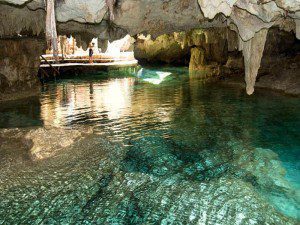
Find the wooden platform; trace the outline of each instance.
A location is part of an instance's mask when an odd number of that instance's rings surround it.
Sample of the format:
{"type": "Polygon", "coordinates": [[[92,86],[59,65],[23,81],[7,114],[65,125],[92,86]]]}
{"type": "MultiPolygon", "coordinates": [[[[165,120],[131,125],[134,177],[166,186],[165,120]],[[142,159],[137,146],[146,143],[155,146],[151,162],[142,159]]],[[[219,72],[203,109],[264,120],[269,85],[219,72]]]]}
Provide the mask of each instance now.
{"type": "MultiPolygon", "coordinates": [[[[96,62],[91,64],[87,62],[81,62],[83,63],[77,62],[65,62],[56,64],[56,63],[51,64],[51,66],[57,68],[58,66],[59,68],[66,67],[116,67],[114,68],[121,67],[127,67],[136,66],[138,65],[138,61],[136,60],[119,60],[121,61],[107,62],[100,63],[96,62]]],[[[41,64],[40,67],[43,68],[49,68],[50,66],[49,64],[41,64]]]]}

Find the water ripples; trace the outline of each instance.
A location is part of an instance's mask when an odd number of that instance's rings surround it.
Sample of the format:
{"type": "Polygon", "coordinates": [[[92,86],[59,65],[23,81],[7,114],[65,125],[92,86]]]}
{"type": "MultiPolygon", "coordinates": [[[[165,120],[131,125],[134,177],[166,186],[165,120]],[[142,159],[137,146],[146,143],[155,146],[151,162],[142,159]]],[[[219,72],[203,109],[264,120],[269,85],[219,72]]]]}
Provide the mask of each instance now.
{"type": "MultiPolygon", "coordinates": [[[[33,188],[38,196],[41,191],[31,183],[30,177],[39,177],[31,182],[46,183],[48,178],[52,187],[57,190],[46,192],[45,197],[56,203],[57,208],[72,212],[77,210],[73,206],[78,204],[74,187],[78,187],[84,193],[80,202],[92,222],[99,218],[105,224],[105,218],[111,218],[114,212],[126,211],[126,207],[133,207],[132,212],[139,212],[135,207],[143,205],[141,210],[149,213],[149,220],[157,221],[154,214],[163,216],[172,211],[172,204],[168,203],[166,208],[159,198],[163,198],[180,206],[182,201],[185,205],[175,217],[180,221],[180,215],[196,217],[200,213],[192,214],[191,210],[207,212],[223,208],[217,203],[210,203],[211,210],[204,210],[201,204],[191,206],[189,195],[197,193],[198,198],[210,200],[211,196],[203,194],[198,187],[203,185],[208,187],[215,182],[211,187],[232,188],[231,180],[242,190],[247,189],[245,197],[251,192],[252,199],[257,198],[251,187],[266,190],[273,187],[276,193],[270,197],[273,205],[287,215],[296,218],[299,210],[294,203],[287,203],[293,198],[281,197],[285,194],[276,192],[277,186],[270,177],[286,180],[272,168],[280,164],[274,153],[278,153],[281,161],[287,171],[287,179],[293,186],[293,192],[299,184],[300,117],[299,113],[300,103],[299,99],[257,90],[253,96],[247,96],[244,90],[215,83],[206,82],[198,76],[189,75],[185,69],[163,68],[173,73],[158,82],[151,78],[155,71],[148,74],[146,83],[141,77],[130,76],[102,77],[104,73],[97,75],[83,75],[78,78],[63,80],[46,86],[38,99],[0,106],[0,127],[36,126],[76,128],[82,125],[92,127],[96,137],[90,140],[83,140],[69,152],[43,162],[46,170],[32,171],[30,165],[25,173],[17,167],[15,172],[23,175],[22,179],[14,178],[22,184],[28,184],[28,199],[33,188]],[[104,196],[97,192],[99,171],[99,166],[103,161],[103,156],[99,152],[106,144],[107,138],[111,142],[120,142],[125,145],[124,156],[116,159],[109,157],[105,158],[114,169],[116,163],[121,169],[110,184],[104,196]],[[105,137],[105,143],[98,143],[100,137],[105,137]],[[60,183],[57,187],[55,182],[66,182],[66,186],[60,183]],[[114,202],[124,202],[120,205],[116,206],[114,202]],[[87,204],[84,199],[93,199],[87,204]],[[151,209],[157,210],[152,216],[151,209]],[[112,212],[104,212],[103,207],[112,212]],[[287,208],[294,207],[293,212],[287,208]],[[119,211],[114,207],[122,207],[119,211]],[[165,214],[159,214],[165,209],[165,214]],[[57,165],[52,169],[51,164],[57,165]],[[266,166],[261,168],[262,162],[266,166]],[[135,190],[133,195],[130,190],[135,190]]],[[[228,196],[228,202],[237,193],[233,187],[228,196]]],[[[105,153],[110,153],[113,146],[107,145],[105,153]]],[[[228,224],[234,219],[227,214],[228,224]]],[[[22,216],[33,214],[25,208],[26,213],[22,216]]],[[[240,208],[248,202],[241,201],[240,208]]],[[[147,215],[137,216],[146,220],[147,215]]],[[[12,200],[15,194],[7,196],[12,200]]],[[[213,219],[216,213],[211,213],[213,219]]],[[[249,203],[248,208],[254,207],[249,203]]],[[[236,201],[242,199],[237,196],[236,201]]],[[[75,212],[81,216],[82,212],[75,212]]]]}
{"type": "Polygon", "coordinates": [[[79,124],[88,124],[92,125],[97,133],[112,133],[114,139],[121,139],[134,138],[142,131],[153,130],[164,130],[168,129],[168,124],[171,120],[170,116],[173,114],[175,103],[181,100],[176,88],[167,92],[161,90],[158,96],[155,90],[160,90],[160,87],[153,85],[148,86],[143,83],[139,84],[136,78],[127,78],[111,80],[103,83],[63,83],[55,86],[55,88],[50,85],[43,93],[41,99],[41,116],[43,121],[46,126],[69,126],[79,124]]]}

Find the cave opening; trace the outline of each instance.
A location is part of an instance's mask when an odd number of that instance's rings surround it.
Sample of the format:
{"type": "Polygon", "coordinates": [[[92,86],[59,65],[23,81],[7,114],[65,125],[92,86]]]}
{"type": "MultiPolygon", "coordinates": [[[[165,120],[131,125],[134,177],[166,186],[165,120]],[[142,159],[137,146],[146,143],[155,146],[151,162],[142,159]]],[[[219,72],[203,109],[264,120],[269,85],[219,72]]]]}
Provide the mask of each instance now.
{"type": "Polygon", "coordinates": [[[75,75],[81,73],[92,71],[96,72],[106,70],[109,68],[125,67],[134,67],[138,65],[138,61],[134,57],[133,46],[134,40],[128,34],[125,37],[111,42],[107,40],[102,40],[98,38],[94,38],[90,41],[82,41],[79,35],[76,40],[76,38],[72,36],[69,37],[65,36],[58,36],[58,47],[57,56],[54,56],[54,49],[50,47],[45,52],[45,54],[41,55],[41,64],[39,68],[39,77],[42,83],[58,78],[75,75]]]}
{"type": "MultiPolygon", "coordinates": [[[[97,38],[92,39],[92,41],[83,41],[81,35],[77,36],[78,42],[75,37],[59,36],[58,41],[59,48],[58,55],[59,64],[49,65],[55,61],[54,53],[53,49],[48,49],[41,60],[39,75],[43,82],[58,76],[58,73],[70,75],[81,73],[85,71],[94,71],[105,70],[116,67],[136,67],[135,71],[135,76],[140,76],[143,71],[138,68],[138,65],[143,66],[163,66],[188,67],[190,74],[207,78],[221,80],[227,80],[234,84],[242,84],[244,79],[242,75],[249,71],[257,70],[255,79],[249,75],[245,77],[247,85],[247,94],[253,93],[253,87],[257,80],[257,86],[281,89],[286,93],[297,94],[298,85],[298,75],[290,76],[290,74],[299,74],[299,42],[294,33],[283,31],[277,27],[272,28],[265,32],[265,38],[263,47],[260,51],[260,56],[255,57],[260,61],[255,62],[249,61],[240,48],[238,34],[227,27],[221,28],[193,29],[189,31],[181,32],[175,32],[154,37],[147,35],[140,34],[133,37],[127,35],[120,39],[111,42],[97,38]],[[255,64],[253,67],[245,67],[245,62],[255,64]],[[89,57],[89,53],[92,48],[93,58],[89,57]],[[292,83],[290,87],[286,87],[286,82],[292,83]]],[[[160,83],[162,80],[159,75],[151,82],[160,83]]],[[[257,47],[260,41],[252,46],[257,47]]]]}

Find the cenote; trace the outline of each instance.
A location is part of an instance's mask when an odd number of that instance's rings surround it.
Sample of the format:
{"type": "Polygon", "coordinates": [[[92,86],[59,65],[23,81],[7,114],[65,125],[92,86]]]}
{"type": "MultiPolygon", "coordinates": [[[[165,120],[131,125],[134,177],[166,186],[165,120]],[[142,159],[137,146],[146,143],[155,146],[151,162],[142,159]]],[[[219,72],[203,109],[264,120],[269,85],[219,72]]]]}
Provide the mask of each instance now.
{"type": "Polygon", "coordinates": [[[300,0],[99,0],[0,0],[0,225],[246,225],[300,225],[300,0]]]}
{"type": "Polygon", "coordinates": [[[255,95],[248,96],[242,88],[204,78],[202,74],[192,74],[184,67],[149,67],[142,70],[138,68],[113,70],[107,72],[83,73],[68,79],[62,79],[44,84],[40,96],[0,104],[0,154],[0,224],[298,224],[300,217],[300,113],[300,99],[263,89],[256,89],[255,95]]]}

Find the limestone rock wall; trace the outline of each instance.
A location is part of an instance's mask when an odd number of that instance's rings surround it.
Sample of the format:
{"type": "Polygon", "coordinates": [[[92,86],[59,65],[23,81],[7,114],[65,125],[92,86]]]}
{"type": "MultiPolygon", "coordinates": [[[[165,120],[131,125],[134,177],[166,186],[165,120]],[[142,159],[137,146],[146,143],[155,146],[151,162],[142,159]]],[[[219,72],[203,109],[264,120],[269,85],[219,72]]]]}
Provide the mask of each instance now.
{"type": "Polygon", "coordinates": [[[243,50],[245,69],[245,79],[247,88],[246,89],[248,94],[252,94],[254,92],[254,88],[262,54],[268,29],[273,26],[279,26],[285,30],[294,31],[298,38],[299,29],[298,27],[300,3],[299,1],[283,1],[279,0],[271,1],[261,1],[239,0],[228,1],[222,0],[217,0],[213,1],[207,0],[198,0],[200,6],[205,17],[212,19],[218,14],[220,13],[228,17],[227,24],[239,34],[239,50],[243,50]]]}
{"type": "Polygon", "coordinates": [[[174,65],[184,65],[188,63],[190,55],[190,48],[187,46],[183,46],[177,42],[176,37],[176,33],[168,35],[161,35],[153,41],[150,36],[146,37],[142,35],[137,38],[134,48],[134,52],[135,58],[139,60],[139,62],[152,62],[157,63],[157,62],[173,64],[174,65]]]}
{"type": "MultiPolygon", "coordinates": [[[[132,35],[145,32],[150,34],[156,37],[162,34],[178,31],[186,31],[195,28],[200,28],[222,26],[230,26],[238,32],[243,41],[253,38],[255,33],[264,28],[268,28],[275,25],[280,25],[282,29],[293,30],[299,37],[300,4],[298,0],[291,0],[287,1],[279,0],[234,0],[230,1],[220,0],[184,0],[162,1],[134,0],[124,0],[114,1],[112,5],[112,11],[114,16],[112,21],[109,15],[107,1],[103,0],[57,0],[56,11],[57,21],[62,23],[70,21],[95,25],[99,24],[105,20],[113,24],[115,28],[123,30],[132,35]]],[[[23,1],[7,0],[0,0],[0,11],[5,13],[4,8],[12,7],[21,11],[18,15],[24,14],[28,9],[33,14],[38,11],[44,11],[45,7],[44,0],[23,1]]],[[[32,17],[27,17],[18,25],[27,28],[35,28],[33,23],[28,27],[29,21],[33,21],[41,22],[32,17]]],[[[9,26],[14,21],[9,21],[5,26],[9,26]]],[[[12,15],[17,16],[16,10],[12,15]]]]}
{"type": "Polygon", "coordinates": [[[140,60],[146,60],[149,62],[165,62],[178,65],[178,62],[185,60],[189,57],[189,69],[192,73],[196,72],[208,76],[219,76],[224,78],[235,76],[239,76],[244,73],[246,74],[245,79],[247,85],[246,89],[248,94],[253,94],[257,78],[259,81],[258,86],[282,90],[287,93],[298,94],[300,90],[300,79],[299,74],[300,62],[299,58],[300,46],[300,41],[296,41],[296,35],[290,32],[282,30],[278,27],[259,31],[256,35],[257,37],[244,42],[234,31],[226,28],[219,28],[197,29],[187,32],[174,33],[171,35],[163,35],[153,40],[148,37],[137,41],[135,48],[136,57],[140,60]],[[190,54],[185,53],[190,50],[190,54]]]}
{"type": "Polygon", "coordinates": [[[227,60],[228,56],[228,49],[227,36],[228,28],[210,28],[208,29],[194,30],[188,33],[186,39],[186,44],[193,47],[191,51],[191,57],[189,65],[189,70],[192,72],[202,71],[205,70],[211,74],[209,75],[219,75],[220,71],[219,66],[225,64],[227,60]]]}
{"type": "Polygon", "coordinates": [[[36,87],[38,82],[37,72],[40,64],[40,60],[39,58],[45,49],[45,42],[43,39],[33,38],[17,38],[15,39],[1,39],[0,42],[0,86],[1,94],[6,92],[13,93],[17,92],[30,90],[36,87]]]}
{"type": "MultiPolygon", "coordinates": [[[[294,0],[207,0],[179,0],[165,1],[131,0],[108,1],[102,0],[57,0],[55,8],[59,34],[75,34],[77,38],[82,45],[95,37],[99,37],[101,42],[105,43],[105,40],[113,40],[121,38],[128,34],[133,36],[139,34],[150,34],[154,38],[164,34],[183,31],[187,32],[194,29],[221,28],[228,27],[236,33],[239,39],[239,50],[243,49],[243,45],[251,42],[261,30],[266,30],[276,26],[283,30],[295,33],[298,40],[300,36],[300,0],[294,0]]],[[[20,35],[33,36],[44,36],[45,24],[45,0],[20,1],[12,0],[0,0],[0,38],[8,38],[20,35]]],[[[245,60],[246,65],[253,73],[253,79],[256,75],[257,67],[249,60],[245,60]]],[[[249,54],[244,51],[242,52],[251,58],[256,56],[256,49],[249,47],[249,54]]],[[[209,52],[215,51],[219,52],[220,46],[210,47],[209,52]]],[[[255,79],[249,83],[250,79],[246,79],[247,84],[251,86],[255,84],[255,79]]],[[[229,49],[233,46],[227,37],[229,49]]]]}
{"type": "Polygon", "coordinates": [[[31,36],[35,36],[44,35],[45,21],[45,17],[46,15],[44,9],[37,9],[33,11],[27,7],[14,7],[10,5],[0,4],[0,38],[6,38],[18,36],[18,34],[31,34],[31,36]]]}
{"type": "Polygon", "coordinates": [[[189,69],[190,71],[194,71],[203,70],[205,65],[206,65],[205,54],[205,50],[203,48],[199,47],[195,47],[191,49],[191,56],[189,65],[189,69]]]}
{"type": "Polygon", "coordinates": [[[146,37],[142,35],[138,36],[135,46],[135,57],[139,60],[151,62],[160,62],[171,63],[175,65],[182,64],[190,65],[190,70],[199,70],[204,68],[205,66],[221,64],[226,64],[228,52],[227,33],[231,31],[226,28],[208,28],[206,29],[196,29],[186,32],[176,32],[166,35],[162,35],[153,40],[152,40],[150,36],[146,37]]]}

